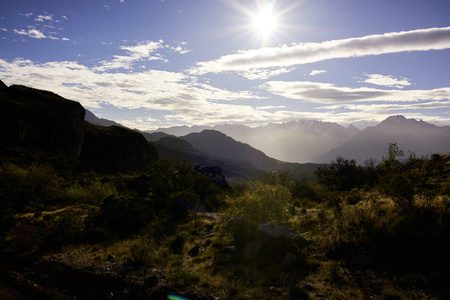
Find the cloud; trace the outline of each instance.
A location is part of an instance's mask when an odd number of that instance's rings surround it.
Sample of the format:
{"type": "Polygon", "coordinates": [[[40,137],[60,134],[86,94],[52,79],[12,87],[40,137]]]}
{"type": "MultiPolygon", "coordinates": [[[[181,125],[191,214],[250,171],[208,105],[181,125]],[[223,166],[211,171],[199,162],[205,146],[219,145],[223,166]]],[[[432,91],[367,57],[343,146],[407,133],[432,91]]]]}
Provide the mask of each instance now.
{"type": "Polygon", "coordinates": [[[41,22],[48,21],[52,21],[53,19],[53,15],[51,14],[47,15],[38,15],[35,19],[35,21],[41,22]]]}
{"type": "Polygon", "coordinates": [[[365,74],[366,77],[369,77],[365,80],[361,82],[363,82],[381,86],[393,87],[401,89],[407,86],[411,85],[411,84],[408,79],[404,78],[398,79],[390,75],[370,74],[365,74]]]}
{"type": "Polygon", "coordinates": [[[190,70],[192,74],[217,73],[227,71],[243,71],[258,68],[281,67],[287,67],[322,61],[332,59],[358,57],[372,55],[378,55],[410,51],[417,51],[440,50],[450,48],[450,27],[432,28],[364,36],[364,37],[327,41],[320,43],[308,43],[298,44],[288,47],[283,46],[281,47],[263,48],[255,50],[240,51],[239,53],[230,55],[223,56],[216,60],[203,62],[198,62],[196,67],[190,70]]]}
{"type": "MultiPolygon", "coordinates": [[[[229,91],[198,82],[189,76],[181,73],[156,70],[151,70],[140,72],[100,72],[93,68],[89,68],[80,63],[71,61],[51,62],[40,64],[29,60],[17,59],[10,62],[0,59],[0,78],[7,84],[25,84],[32,87],[52,91],[68,99],[79,101],[84,106],[90,108],[99,108],[103,105],[111,105],[118,108],[150,110],[164,112],[165,116],[157,122],[142,124],[142,129],[149,129],[159,127],[161,122],[173,123],[202,124],[212,125],[219,122],[267,122],[268,113],[259,111],[248,105],[237,105],[235,101],[260,98],[249,91],[229,91]]],[[[134,48],[130,50],[143,53],[134,48]]]]}
{"type": "Polygon", "coordinates": [[[333,84],[327,83],[310,82],[302,81],[295,82],[277,81],[270,81],[261,86],[271,93],[291,99],[299,100],[316,103],[345,103],[367,101],[407,101],[430,100],[441,100],[450,99],[450,88],[446,87],[442,88],[427,90],[384,90],[372,88],[360,88],[338,87],[333,84]]]}
{"type": "Polygon", "coordinates": [[[177,52],[181,54],[186,54],[192,52],[192,50],[189,50],[183,47],[179,46],[175,47],[171,47],[171,50],[175,52],[177,52]]]}
{"type": "Polygon", "coordinates": [[[296,69],[294,68],[269,68],[265,69],[252,69],[240,72],[238,73],[242,76],[246,78],[251,80],[255,80],[260,79],[258,80],[266,79],[285,73],[291,72],[292,71],[296,69]]]}
{"type": "Polygon", "coordinates": [[[47,38],[41,31],[35,29],[31,29],[27,31],[23,30],[23,29],[19,31],[19,30],[14,29],[14,33],[16,34],[29,36],[29,37],[38,39],[42,39],[47,38]]]}
{"type": "Polygon", "coordinates": [[[412,110],[433,109],[446,108],[450,107],[450,100],[444,100],[440,101],[424,101],[418,102],[396,103],[388,104],[384,103],[364,104],[350,104],[338,105],[322,106],[316,109],[325,110],[333,110],[344,109],[354,111],[374,112],[387,111],[412,110]]]}
{"type": "Polygon", "coordinates": [[[8,30],[4,28],[0,28],[0,31],[7,32],[8,30]]]}
{"type": "Polygon", "coordinates": [[[116,69],[131,69],[134,63],[144,60],[159,60],[166,61],[163,57],[159,55],[152,56],[151,54],[158,49],[163,48],[163,40],[156,41],[146,41],[142,42],[135,46],[121,46],[120,49],[125,50],[129,54],[125,56],[115,55],[113,60],[109,60],[101,61],[96,69],[98,71],[104,71],[116,69]]]}
{"type": "Polygon", "coordinates": [[[287,107],[285,106],[260,106],[256,107],[256,109],[261,110],[279,109],[282,109],[287,107]]]}
{"type": "Polygon", "coordinates": [[[308,74],[311,76],[319,75],[324,74],[328,71],[325,70],[313,70],[308,74]]]}

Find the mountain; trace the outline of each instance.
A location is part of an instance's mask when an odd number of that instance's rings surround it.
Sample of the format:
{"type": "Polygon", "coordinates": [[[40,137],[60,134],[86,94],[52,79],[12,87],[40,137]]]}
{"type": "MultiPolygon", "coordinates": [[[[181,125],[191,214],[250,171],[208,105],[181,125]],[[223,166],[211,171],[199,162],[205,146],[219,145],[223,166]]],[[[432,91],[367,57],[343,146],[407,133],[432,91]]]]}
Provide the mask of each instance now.
{"type": "Polygon", "coordinates": [[[367,159],[371,158],[380,161],[382,156],[386,156],[389,143],[394,143],[408,155],[408,151],[414,152],[417,156],[428,155],[435,153],[449,154],[450,150],[450,126],[438,126],[421,121],[423,120],[408,119],[400,115],[396,115],[388,118],[377,125],[372,127],[368,127],[357,134],[346,142],[325,154],[317,157],[315,161],[324,161],[329,162],[336,159],[338,155],[348,159],[354,159],[361,164],[367,159]]]}
{"type": "Polygon", "coordinates": [[[3,88],[0,89],[0,145],[4,147],[11,146],[18,146],[29,149],[40,149],[51,153],[58,154],[74,159],[78,158],[81,152],[83,141],[84,108],[77,102],[65,99],[51,92],[15,85],[8,87],[2,84],[3,88]]]}
{"type": "Polygon", "coordinates": [[[220,166],[223,175],[227,178],[246,178],[244,177],[261,178],[263,175],[263,171],[258,169],[252,164],[249,162],[238,162],[209,155],[195,148],[188,142],[180,138],[174,136],[168,135],[154,142],[149,142],[157,149],[159,157],[173,159],[181,162],[188,161],[195,165],[199,165],[203,167],[210,166],[220,166]]]}
{"type": "Polygon", "coordinates": [[[85,121],[91,124],[104,127],[114,126],[118,126],[123,127],[122,125],[114,121],[102,118],[98,118],[96,115],[89,111],[90,110],[85,109],[85,121]]]}
{"type": "Polygon", "coordinates": [[[182,137],[168,136],[163,137],[155,142],[151,142],[156,148],[160,157],[170,158],[179,161],[189,161],[195,165],[206,166],[220,166],[225,177],[230,178],[262,178],[265,171],[277,171],[282,170],[289,171],[294,177],[299,179],[305,177],[314,178],[313,172],[324,164],[308,164],[288,163],[276,160],[267,156],[262,152],[235,140],[217,131],[209,130],[205,130],[200,133],[191,134],[182,137]]]}
{"type": "Polygon", "coordinates": [[[219,131],[238,141],[245,143],[263,152],[267,155],[282,161],[293,162],[312,162],[319,155],[325,154],[332,149],[339,146],[360,131],[360,130],[353,126],[346,128],[336,123],[306,120],[300,120],[277,124],[272,123],[265,126],[252,128],[244,125],[217,125],[212,127],[194,126],[193,127],[181,126],[164,129],[160,128],[157,131],[178,136],[182,136],[192,133],[197,133],[207,129],[219,131]]]}
{"type": "Polygon", "coordinates": [[[236,141],[230,137],[218,131],[212,130],[205,130],[200,133],[192,133],[182,137],[181,139],[188,142],[197,149],[209,155],[240,162],[244,161],[252,163],[257,169],[264,169],[276,163],[276,160],[268,157],[262,152],[246,144],[236,141]]]}
{"type": "Polygon", "coordinates": [[[143,135],[136,131],[126,128],[118,126],[103,127],[90,124],[86,122],[84,126],[84,140],[83,149],[79,158],[87,163],[90,167],[97,171],[105,172],[124,171],[134,170],[150,166],[152,162],[158,158],[157,150],[147,142],[143,135]]]}
{"type": "Polygon", "coordinates": [[[117,126],[105,127],[93,125],[85,121],[85,110],[80,103],[66,99],[51,92],[15,85],[8,87],[0,81],[0,161],[35,162],[40,160],[57,165],[64,169],[70,166],[83,168],[87,167],[95,170],[108,172],[133,170],[148,166],[158,157],[156,149],[147,143],[143,135],[136,131],[117,126]]]}

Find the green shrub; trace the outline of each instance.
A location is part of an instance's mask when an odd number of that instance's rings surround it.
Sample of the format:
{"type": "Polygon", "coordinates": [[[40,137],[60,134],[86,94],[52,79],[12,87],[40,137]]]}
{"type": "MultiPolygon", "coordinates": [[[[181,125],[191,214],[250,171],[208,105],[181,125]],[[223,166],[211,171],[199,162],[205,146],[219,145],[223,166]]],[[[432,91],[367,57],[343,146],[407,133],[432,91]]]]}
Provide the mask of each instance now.
{"type": "Polygon", "coordinates": [[[34,164],[27,168],[23,168],[12,164],[8,164],[0,167],[0,198],[3,204],[18,210],[24,209],[26,206],[34,208],[42,207],[40,206],[51,203],[60,198],[61,194],[61,180],[50,166],[46,165],[40,165],[34,164]]]}
{"type": "Polygon", "coordinates": [[[77,203],[94,204],[98,204],[102,202],[106,198],[112,195],[117,195],[117,191],[113,185],[109,183],[102,183],[98,180],[95,180],[83,185],[79,183],[75,183],[66,188],[64,195],[64,200],[68,203],[77,203]]]}
{"type": "Polygon", "coordinates": [[[157,248],[153,240],[146,237],[138,237],[134,244],[130,247],[130,251],[131,257],[136,265],[139,266],[143,265],[144,266],[154,266],[157,262],[157,248]]]}
{"type": "Polygon", "coordinates": [[[287,206],[291,200],[291,195],[288,189],[280,185],[273,186],[271,185],[266,185],[259,182],[255,182],[254,186],[250,192],[245,193],[245,195],[237,198],[232,203],[231,215],[234,217],[241,218],[247,222],[255,226],[261,223],[267,223],[271,222],[280,223],[284,223],[288,218],[287,206]]]}

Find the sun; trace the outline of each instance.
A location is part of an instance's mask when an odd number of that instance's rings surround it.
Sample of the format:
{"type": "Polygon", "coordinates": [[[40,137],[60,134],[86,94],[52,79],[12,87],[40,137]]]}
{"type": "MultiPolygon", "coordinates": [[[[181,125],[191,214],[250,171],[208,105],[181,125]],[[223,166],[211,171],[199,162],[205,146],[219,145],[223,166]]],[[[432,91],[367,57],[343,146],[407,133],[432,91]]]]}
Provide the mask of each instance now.
{"type": "Polygon", "coordinates": [[[255,31],[262,37],[265,38],[271,35],[276,31],[277,27],[277,21],[275,16],[270,6],[266,6],[268,7],[262,7],[257,13],[252,16],[252,26],[255,31]]]}

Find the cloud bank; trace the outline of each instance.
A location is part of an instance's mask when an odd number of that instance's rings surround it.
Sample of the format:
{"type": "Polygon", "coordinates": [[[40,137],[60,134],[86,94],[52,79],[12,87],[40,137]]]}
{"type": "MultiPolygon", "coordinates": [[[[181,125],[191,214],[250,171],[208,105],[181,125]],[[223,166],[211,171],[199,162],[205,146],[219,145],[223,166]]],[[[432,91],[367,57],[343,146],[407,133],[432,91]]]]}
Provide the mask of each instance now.
{"type": "Polygon", "coordinates": [[[292,99],[315,103],[344,103],[368,101],[380,101],[403,102],[407,102],[423,100],[443,100],[450,99],[450,87],[427,90],[386,90],[371,88],[360,88],[338,87],[330,83],[325,83],[301,81],[294,82],[278,81],[270,81],[261,86],[262,88],[273,94],[292,99]]]}
{"type": "Polygon", "coordinates": [[[364,37],[333,40],[320,43],[305,43],[287,47],[281,47],[263,48],[255,50],[241,51],[236,54],[223,56],[216,60],[202,62],[198,62],[196,67],[190,70],[192,74],[218,73],[228,71],[243,71],[258,68],[287,67],[317,62],[332,59],[358,57],[410,51],[422,51],[450,49],[450,27],[443,28],[432,28],[364,36],[364,37]]]}

